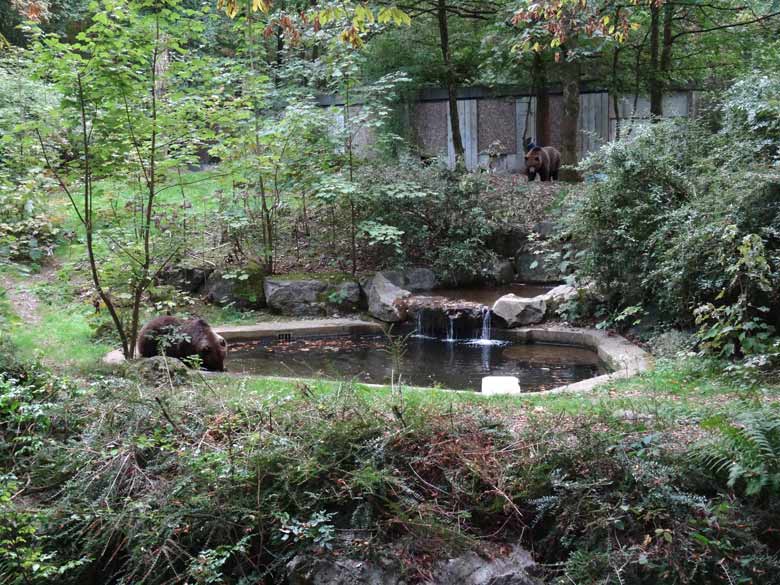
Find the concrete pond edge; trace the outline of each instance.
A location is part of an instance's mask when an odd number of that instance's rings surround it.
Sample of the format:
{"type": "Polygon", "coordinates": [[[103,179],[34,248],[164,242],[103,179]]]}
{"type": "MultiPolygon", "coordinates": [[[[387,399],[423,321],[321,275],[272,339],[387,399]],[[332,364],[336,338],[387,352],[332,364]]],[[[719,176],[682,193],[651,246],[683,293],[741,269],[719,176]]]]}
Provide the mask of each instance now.
{"type": "MultiPolygon", "coordinates": [[[[524,392],[515,384],[498,385],[488,391],[476,392],[457,390],[444,390],[450,392],[466,392],[483,396],[510,395],[548,395],[569,392],[587,392],[602,384],[631,377],[648,370],[653,363],[649,353],[618,334],[597,329],[556,326],[532,326],[506,330],[517,342],[535,343],[550,343],[582,347],[595,351],[604,364],[610,369],[610,373],[551,389],[534,392],[524,392]]],[[[288,335],[290,339],[299,336],[367,334],[381,334],[384,330],[383,325],[377,322],[342,318],[271,322],[250,325],[213,327],[215,331],[229,342],[251,341],[271,337],[282,339],[288,335]]],[[[125,361],[119,349],[106,354],[102,361],[108,364],[117,364],[125,361]]],[[[269,377],[270,379],[289,380],[298,380],[298,378],[269,377]]],[[[361,384],[370,387],[385,387],[377,384],[361,384]]]]}

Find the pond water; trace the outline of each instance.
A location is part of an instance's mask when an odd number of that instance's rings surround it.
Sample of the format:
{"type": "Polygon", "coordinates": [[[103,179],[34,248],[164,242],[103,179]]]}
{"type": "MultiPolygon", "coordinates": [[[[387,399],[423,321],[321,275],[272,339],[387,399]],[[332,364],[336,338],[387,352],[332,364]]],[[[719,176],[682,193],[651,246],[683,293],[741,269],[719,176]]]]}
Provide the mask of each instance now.
{"type": "MultiPolygon", "coordinates": [[[[445,388],[480,391],[482,377],[490,375],[517,376],[523,391],[539,391],[583,380],[606,372],[596,353],[579,347],[544,344],[513,344],[501,338],[498,331],[492,339],[452,340],[418,336],[408,337],[405,354],[401,361],[402,382],[407,385],[426,387],[440,386],[445,388]]],[[[227,363],[228,371],[252,375],[318,378],[385,384],[390,382],[393,360],[387,349],[387,340],[382,336],[337,336],[339,337],[301,338],[286,342],[274,340],[232,347],[227,363]]]]}
{"type": "Polygon", "coordinates": [[[435,289],[429,292],[422,293],[418,293],[418,296],[440,296],[453,301],[464,301],[482,304],[487,306],[491,306],[501,297],[507,294],[513,294],[523,297],[532,297],[544,294],[554,288],[554,286],[517,283],[513,283],[508,285],[489,288],[484,288],[435,289]]]}

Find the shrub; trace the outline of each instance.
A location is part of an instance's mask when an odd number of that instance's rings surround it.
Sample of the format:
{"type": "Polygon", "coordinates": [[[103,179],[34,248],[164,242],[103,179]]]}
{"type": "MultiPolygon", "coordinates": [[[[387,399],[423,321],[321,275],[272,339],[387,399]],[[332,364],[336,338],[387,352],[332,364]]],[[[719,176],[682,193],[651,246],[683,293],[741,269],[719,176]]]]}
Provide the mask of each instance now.
{"type": "Polygon", "coordinates": [[[391,255],[391,260],[431,265],[445,281],[462,284],[482,276],[495,263],[495,254],[486,247],[486,240],[495,232],[496,224],[485,196],[487,187],[486,178],[478,175],[461,175],[436,166],[424,167],[418,162],[407,159],[397,166],[375,166],[361,178],[369,194],[368,215],[373,218],[373,225],[384,225],[389,232],[395,235],[400,234],[400,254],[391,255]]]}
{"type": "Polygon", "coordinates": [[[607,298],[610,311],[616,314],[631,306],[641,306],[669,323],[690,327],[698,320],[706,348],[724,355],[743,355],[761,351],[780,306],[780,237],[780,176],[764,157],[765,141],[723,130],[715,135],[695,121],[670,121],[652,125],[637,135],[609,145],[583,164],[586,170],[603,174],[601,181],[586,183],[581,194],[570,199],[564,224],[584,251],[579,277],[593,280],[607,298]]]}

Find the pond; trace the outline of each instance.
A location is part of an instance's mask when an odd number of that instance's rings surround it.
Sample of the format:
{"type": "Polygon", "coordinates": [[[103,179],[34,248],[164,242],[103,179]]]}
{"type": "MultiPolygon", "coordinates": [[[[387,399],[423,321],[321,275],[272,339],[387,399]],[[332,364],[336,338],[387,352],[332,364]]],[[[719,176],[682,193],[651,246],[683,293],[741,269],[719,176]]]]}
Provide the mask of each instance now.
{"type": "MultiPolygon", "coordinates": [[[[553,388],[599,375],[606,371],[595,352],[580,347],[545,344],[516,344],[502,337],[502,332],[495,332],[491,339],[452,339],[410,335],[406,342],[406,351],[401,360],[402,381],[405,385],[480,391],[482,377],[490,375],[517,376],[522,390],[530,392],[553,388]]],[[[284,341],[275,339],[235,346],[231,350],[227,364],[228,371],[252,375],[317,378],[336,380],[352,380],[366,383],[389,384],[394,360],[388,350],[385,336],[364,335],[359,336],[310,337],[284,341]]]]}
{"type": "Polygon", "coordinates": [[[499,298],[507,294],[514,294],[521,297],[525,297],[529,298],[545,294],[555,287],[551,285],[519,283],[512,283],[506,285],[494,287],[470,288],[444,289],[435,289],[426,293],[419,293],[420,295],[429,296],[439,296],[452,301],[464,301],[477,303],[488,306],[492,306],[499,298]]]}

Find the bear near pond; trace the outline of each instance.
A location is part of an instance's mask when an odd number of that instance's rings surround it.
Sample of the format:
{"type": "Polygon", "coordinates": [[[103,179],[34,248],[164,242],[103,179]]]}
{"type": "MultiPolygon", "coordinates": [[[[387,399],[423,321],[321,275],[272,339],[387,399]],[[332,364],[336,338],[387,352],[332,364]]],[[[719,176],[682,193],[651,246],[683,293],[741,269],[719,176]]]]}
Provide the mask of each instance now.
{"type": "Polygon", "coordinates": [[[553,147],[541,147],[532,145],[525,156],[526,173],[530,182],[534,181],[538,173],[541,181],[558,180],[558,176],[560,167],[560,154],[558,150],[553,147]]]}
{"type": "Polygon", "coordinates": [[[153,319],[144,325],[138,336],[136,349],[139,356],[144,357],[154,357],[162,353],[166,356],[183,360],[189,357],[198,356],[204,368],[213,371],[225,371],[224,362],[227,351],[227,344],[225,339],[213,331],[207,322],[202,319],[183,320],[172,316],[162,316],[153,319]]]}

